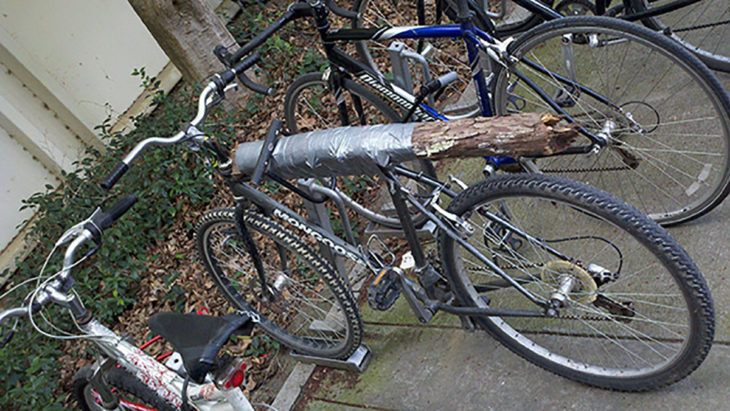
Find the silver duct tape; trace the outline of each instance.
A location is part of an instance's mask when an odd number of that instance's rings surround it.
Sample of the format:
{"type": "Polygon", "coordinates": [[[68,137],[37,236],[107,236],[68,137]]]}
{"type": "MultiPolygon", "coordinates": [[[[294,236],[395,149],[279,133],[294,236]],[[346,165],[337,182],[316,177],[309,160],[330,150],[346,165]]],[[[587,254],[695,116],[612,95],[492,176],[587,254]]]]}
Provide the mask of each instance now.
{"type": "MultiPolygon", "coordinates": [[[[415,125],[410,123],[357,127],[344,127],[317,131],[281,138],[271,156],[268,170],[286,179],[313,177],[328,177],[352,175],[372,175],[379,174],[379,167],[417,159],[411,145],[411,137],[415,125]]],[[[258,160],[263,141],[240,143],[235,153],[235,162],[239,171],[247,176],[252,174],[258,160]]]]}

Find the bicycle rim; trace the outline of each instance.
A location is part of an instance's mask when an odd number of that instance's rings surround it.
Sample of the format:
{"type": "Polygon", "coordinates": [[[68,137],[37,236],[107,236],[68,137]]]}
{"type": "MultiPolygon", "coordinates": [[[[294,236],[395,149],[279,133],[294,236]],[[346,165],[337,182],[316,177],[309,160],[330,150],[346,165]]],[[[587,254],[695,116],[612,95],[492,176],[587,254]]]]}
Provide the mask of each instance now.
{"type": "MultiPolygon", "coordinates": [[[[671,32],[671,37],[700,57],[709,67],[726,72],[730,72],[730,29],[730,4],[725,0],[702,0],[698,2],[671,12],[642,20],[645,25],[651,29],[671,32]]],[[[660,7],[671,2],[668,0],[656,0],[649,2],[645,0],[633,0],[633,8],[638,12],[660,7]]]]}
{"type": "MultiPolygon", "coordinates": [[[[571,379],[605,388],[634,391],[655,389],[682,379],[696,369],[706,356],[712,340],[714,319],[709,291],[697,269],[686,254],[661,227],[642,216],[638,211],[595,189],[572,182],[547,176],[509,175],[487,180],[461,194],[448,209],[469,220],[477,232],[468,241],[512,277],[520,279],[522,286],[543,300],[550,300],[568,278],[573,282],[557,318],[491,317],[478,319],[489,332],[517,354],[550,371],[571,379]],[[487,211],[500,217],[518,229],[512,230],[488,218],[487,211]],[[546,244],[568,257],[559,258],[537,245],[546,244]],[[518,230],[540,240],[532,244],[518,230]]],[[[448,273],[465,305],[520,310],[540,309],[456,243],[444,236],[440,240],[442,257],[448,273]]]]}
{"type": "MultiPolygon", "coordinates": [[[[559,174],[609,191],[642,210],[655,220],[666,225],[687,221],[710,211],[726,196],[730,173],[730,126],[728,97],[716,77],[693,56],[675,43],[637,25],[601,17],[576,17],[545,23],[514,42],[510,51],[522,60],[513,66],[531,79],[555,100],[562,96],[566,111],[593,133],[605,133],[609,144],[594,155],[556,156],[532,161],[541,172],[559,174]],[[577,83],[607,97],[614,107],[559,81],[553,72],[568,77],[563,57],[563,35],[572,35],[572,51],[577,83]],[[525,58],[552,72],[545,73],[527,66],[525,58]],[[598,47],[591,46],[589,39],[597,41],[598,47]]],[[[503,114],[519,111],[553,111],[534,91],[506,70],[501,70],[496,80],[494,101],[497,112],[503,114]]],[[[586,145],[591,142],[586,138],[579,138],[575,145],[586,145]]]]}

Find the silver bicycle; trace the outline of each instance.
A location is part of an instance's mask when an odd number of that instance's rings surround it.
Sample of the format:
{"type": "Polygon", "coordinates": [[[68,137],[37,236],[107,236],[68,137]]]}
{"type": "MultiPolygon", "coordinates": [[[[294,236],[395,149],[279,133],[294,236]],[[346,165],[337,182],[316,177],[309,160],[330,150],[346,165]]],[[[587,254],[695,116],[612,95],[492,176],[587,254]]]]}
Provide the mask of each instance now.
{"type": "Polygon", "coordinates": [[[98,361],[78,371],[73,382],[73,390],[80,408],[86,410],[152,410],[192,409],[203,410],[254,410],[239,386],[243,383],[245,364],[242,359],[218,354],[223,345],[235,334],[250,334],[259,316],[242,310],[221,317],[191,314],[159,313],[150,318],[150,329],[172,344],[175,350],[164,364],[144,352],[126,338],[115,333],[95,319],[74,290],[73,268],[100,248],[102,232],[110,226],[136,202],[136,197],[130,196],[119,201],[106,212],[97,209],[91,217],[67,230],[56,243],[56,248],[66,246],[62,270],[43,280],[38,276],[38,285],[27,297],[21,306],[0,312],[0,324],[16,319],[10,331],[3,340],[3,346],[9,342],[20,318],[27,318],[38,332],[46,336],[62,339],[88,339],[98,347],[98,361]],[[37,322],[48,319],[42,311],[49,303],[68,309],[79,334],[54,335],[40,328],[37,322]],[[88,250],[83,258],[75,258],[79,250],[88,250]]]}

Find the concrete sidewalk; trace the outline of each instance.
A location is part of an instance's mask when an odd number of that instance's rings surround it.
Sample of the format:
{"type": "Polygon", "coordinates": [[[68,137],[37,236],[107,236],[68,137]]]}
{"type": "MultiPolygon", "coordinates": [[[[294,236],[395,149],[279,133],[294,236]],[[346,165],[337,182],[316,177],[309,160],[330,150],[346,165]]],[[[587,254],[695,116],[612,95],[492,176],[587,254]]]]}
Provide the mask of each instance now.
{"type": "MultiPolygon", "coordinates": [[[[319,367],[310,378],[297,404],[298,409],[487,409],[622,409],[633,407],[644,409],[726,409],[730,408],[730,297],[730,288],[728,264],[730,260],[730,201],[726,201],[719,208],[695,222],[671,229],[671,233],[690,253],[710,285],[716,309],[716,334],[714,347],[702,366],[686,379],[661,391],[639,394],[627,394],[596,389],[561,378],[532,365],[503,347],[482,331],[470,333],[461,329],[456,318],[441,313],[427,326],[417,324],[403,298],[389,313],[373,312],[366,304],[363,309],[366,333],[364,341],[372,348],[374,357],[368,369],[361,375],[319,367]]],[[[730,88],[730,76],[721,75],[724,85],[730,88]]]]}
{"type": "Polygon", "coordinates": [[[366,332],[365,341],[373,350],[374,358],[364,374],[359,375],[336,370],[317,368],[297,405],[301,409],[353,409],[362,408],[405,409],[620,409],[639,406],[643,409],[728,409],[730,397],[730,321],[726,308],[730,303],[730,286],[727,281],[730,253],[725,245],[730,243],[730,230],[724,229],[730,220],[730,203],[726,202],[712,214],[691,225],[674,229],[672,233],[684,244],[702,270],[710,284],[717,310],[717,329],[714,347],[702,366],[686,379],[661,391],[639,394],[618,393],[592,388],[561,378],[532,365],[509,351],[483,332],[467,332],[461,329],[456,318],[441,313],[427,326],[417,324],[403,299],[389,312],[375,312],[365,305],[363,312],[366,332]]]}

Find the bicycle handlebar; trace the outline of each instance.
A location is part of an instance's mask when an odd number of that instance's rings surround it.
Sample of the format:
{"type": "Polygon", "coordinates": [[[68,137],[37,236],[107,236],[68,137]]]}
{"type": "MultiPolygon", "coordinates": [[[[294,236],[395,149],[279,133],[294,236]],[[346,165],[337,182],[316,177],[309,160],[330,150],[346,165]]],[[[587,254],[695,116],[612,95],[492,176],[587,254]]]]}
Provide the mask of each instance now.
{"type": "Polygon", "coordinates": [[[360,14],[340,7],[332,0],[325,0],[324,2],[327,7],[335,14],[339,16],[351,19],[358,19],[360,16],[360,14]]]}
{"type": "Polygon", "coordinates": [[[254,52],[253,54],[242,61],[234,65],[232,70],[240,82],[246,87],[258,93],[268,96],[274,95],[274,89],[253,82],[245,73],[246,70],[262,59],[258,53],[254,52]]]}
{"type": "Polygon", "coordinates": [[[20,317],[24,316],[28,314],[28,307],[18,307],[10,309],[0,312],[0,325],[6,320],[10,318],[20,317]]]}
{"type": "Polygon", "coordinates": [[[69,278],[70,270],[75,262],[73,257],[76,249],[89,239],[102,234],[104,229],[109,227],[136,203],[137,197],[133,195],[129,195],[118,201],[107,210],[96,213],[90,218],[90,223],[75,226],[70,231],[75,238],[66,250],[63,267],[58,277],[53,281],[44,285],[37,298],[24,301],[25,306],[13,308],[0,312],[0,325],[8,319],[28,315],[31,309],[33,313],[37,312],[45,305],[50,302],[60,303],[72,309],[84,310],[82,305],[73,303],[76,297],[67,295],[74,281],[69,278]],[[79,226],[84,228],[78,230],[79,226]]]}
{"type": "Polygon", "coordinates": [[[108,190],[112,188],[121,177],[125,174],[128,169],[128,165],[123,162],[119,162],[112,170],[108,176],[103,179],[100,184],[102,188],[108,190]]]}

